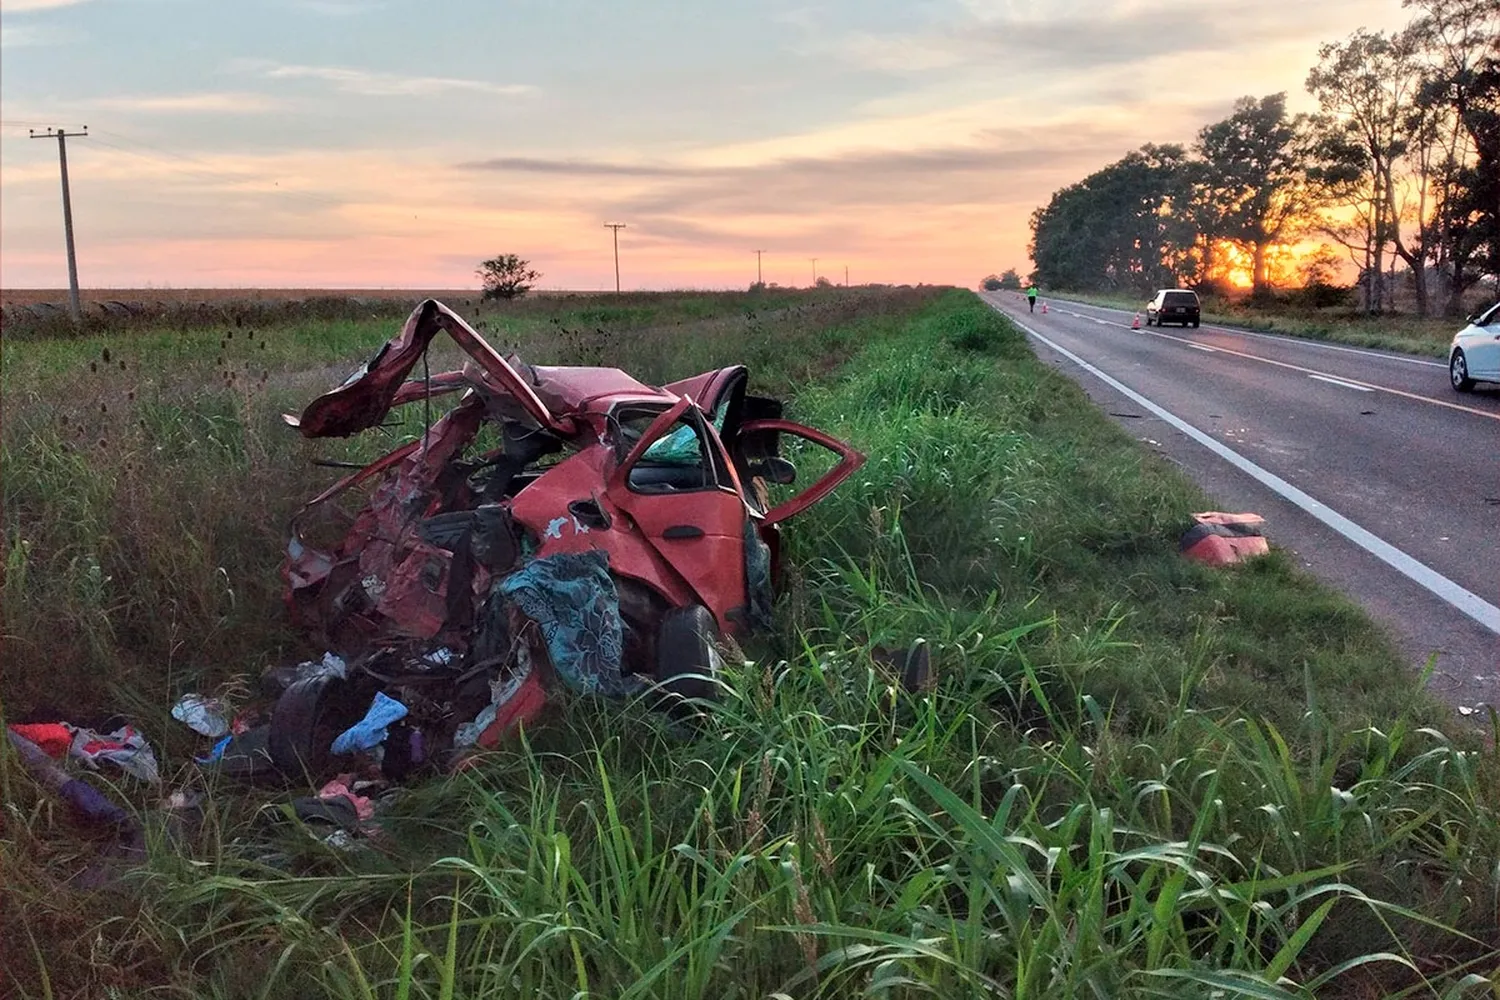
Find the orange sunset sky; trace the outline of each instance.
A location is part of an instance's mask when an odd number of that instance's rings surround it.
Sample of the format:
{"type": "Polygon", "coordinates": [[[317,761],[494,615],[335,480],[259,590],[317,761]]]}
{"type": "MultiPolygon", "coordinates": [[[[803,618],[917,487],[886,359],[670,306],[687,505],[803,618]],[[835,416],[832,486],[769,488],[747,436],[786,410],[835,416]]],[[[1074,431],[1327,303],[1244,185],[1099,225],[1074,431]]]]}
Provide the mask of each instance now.
{"type": "Polygon", "coordinates": [[[1288,91],[1295,109],[1311,109],[1301,84],[1321,42],[1407,22],[1399,0],[969,0],[716,3],[432,0],[0,0],[0,286],[66,286],[56,142],[29,140],[29,128],[89,126],[90,137],[68,142],[80,279],[83,287],[470,287],[475,261],[503,251],[531,258],[546,288],[600,289],[614,285],[608,220],[627,223],[619,241],[626,288],[742,287],[755,278],[755,248],[763,248],[766,281],[807,285],[816,269],[834,280],[893,282],[975,283],[985,272],[1027,268],[1027,216],[1053,192],[1145,142],[1185,142],[1244,95],[1288,91]]]}

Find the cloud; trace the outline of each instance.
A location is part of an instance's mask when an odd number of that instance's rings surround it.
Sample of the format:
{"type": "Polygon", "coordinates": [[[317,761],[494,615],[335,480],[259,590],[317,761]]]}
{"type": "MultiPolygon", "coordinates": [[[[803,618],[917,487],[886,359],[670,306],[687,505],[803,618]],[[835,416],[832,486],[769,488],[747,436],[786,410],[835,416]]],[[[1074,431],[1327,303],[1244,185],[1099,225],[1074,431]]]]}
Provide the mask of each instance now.
{"type": "Polygon", "coordinates": [[[1278,43],[1314,41],[1328,32],[1345,32],[1352,16],[1364,12],[1360,0],[1333,0],[1311,5],[1295,0],[1274,0],[1254,5],[1209,4],[1201,0],[1145,0],[1115,4],[1105,10],[1092,0],[1050,0],[1046,4],[1024,0],[966,0],[964,14],[915,32],[885,33],[862,31],[835,33],[826,25],[807,33],[800,46],[803,51],[827,54],[857,68],[899,75],[911,75],[963,66],[1023,65],[1086,72],[1109,66],[1215,54],[1236,55],[1278,43]]]}
{"type": "Polygon", "coordinates": [[[251,62],[240,65],[259,70],[268,79],[313,79],[329,83],[341,92],[366,96],[432,96],[453,92],[471,92],[510,97],[522,96],[535,92],[536,88],[523,84],[500,84],[488,81],[449,77],[417,76],[375,72],[346,67],[273,64],[251,62]]]}
{"type": "Polygon", "coordinates": [[[261,94],[237,92],[207,92],[191,94],[142,96],[131,96],[99,99],[90,103],[98,109],[130,112],[173,114],[217,113],[224,114],[256,114],[278,110],[283,104],[261,94]]]}
{"type": "MultiPolygon", "coordinates": [[[[617,216],[632,227],[623,234],[635,252],[648,251],[674,268],[705,253],[732,264],[747,246],[796,247],[859,259],[869,247],[887,247],[882,256],[909,257],[930,276],[954,265],[934,254],[983,253],[987,242],[1000,239],[1020,244],[1026,215],[1058,185],[1058,178],[1081,176],[1148,139],[1126,125],[1083,121],[1065,128],[1013,127],[973,131],[968,142],[899,149],[855,149],[814,156],[781,155],[746,164],[718,159],[643,162],[606,158],[499,157],[459,164],[459,173],[494,176],[499,183],[489,198],[500,202],[524,189],[541,204],[562,207],[583,218],[617,216]]],[[[470,195],[488,201],[482,189],[470,195]]]]}
{"type": "Polygon", "coordinates": [[[372,12],[387,6],[377,0],[289,0],[291,7],[328,17],[345,17],[372,12]]]}
{"type": "Polygon", "coordinates": [[[898,201],[915,191],[929,191],[937,201],[949,202],[960,193],[953,186],[961,176],[976,179],[985,186],[1004,174],[1044,170],[1123,155],[1135,138],[1119,128],[1080,125],[1050,133],[1042,129],[990,129],[977,134],[971,144],[897,150],[878,149],[854,150],[826,156],[780,157],[743,165],[647,164],[599,159],[503,157],[459,163],[462,170],[558,177],[615,177],[659,182],[633,202],[637,208],[660,211],[672,208],[674,201],[703,203],[730,200],[741,206],[766,203],[765,192],[771,188],[798,196],[768,210],[801,213],[832,204],[851,204],[888,198],[898,201]]]}
{"type": "Polygon", "coordinates": [[[21,25],[5,22],[0,24],[0,48],[12,49],[26,47],[36,47],[62,44],[76,37],[74,33],[48,25],[21,25]]]}
{"type": "Polygon", "coordinates": [[[5,0],[0,5],[0,13],[9,14],[37,11],[77,5],[89,0],[5,0]]]}
{"type": "Polygon", "coordinates": [[[688,167],[629,163],[596,160],[556,159],[528,157],[500,157],[459,164],[460,169],[503,172],[574,176],[601,176],[654,178],[699,176],[703,171],[688,167]]]}

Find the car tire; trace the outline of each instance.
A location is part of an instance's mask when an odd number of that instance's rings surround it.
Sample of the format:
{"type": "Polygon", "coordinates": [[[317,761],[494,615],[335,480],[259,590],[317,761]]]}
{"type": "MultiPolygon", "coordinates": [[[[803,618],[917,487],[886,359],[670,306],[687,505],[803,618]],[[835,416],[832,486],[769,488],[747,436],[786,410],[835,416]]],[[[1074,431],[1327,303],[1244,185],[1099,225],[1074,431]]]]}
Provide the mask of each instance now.
{"type": "Polygon", "coordinates": [[[1200,320],[1192,320],[1192,327],[1197,330],[1200,326],[1200,320]]]}
{"type": "Polygon", "coordinates": [[[1462,350],[1454,350],[1450,356],[1449,369],[1450,383],[1455,391],[1462,392],[1470,392],[1475,386],[1474,380],[1468,377],[1468,372],[1466,358],[1462,350]]]}
{"type": "Polygon", "coordinates": [[[368,698],[357,684],[336,675],[323,674],[296,681],[284,691],[273,708],[267,739],[267,753],[273,765],[289,780],[318,780],[330,772],[332,763],[331,744],[338,735],[363,717],[368,698]]]}
{"type": "Polygon", "coordinates": [[[723,663],[719,650],[721,635],[712,613],[700,604],[672,610],[664,615],[658,630],[656,657],[656,679],[658,689],[663,696],[659,708],[679,718],[696,716],[699,711],[691,702],[716,700],[719,692],[719,677],[723,663]]]}

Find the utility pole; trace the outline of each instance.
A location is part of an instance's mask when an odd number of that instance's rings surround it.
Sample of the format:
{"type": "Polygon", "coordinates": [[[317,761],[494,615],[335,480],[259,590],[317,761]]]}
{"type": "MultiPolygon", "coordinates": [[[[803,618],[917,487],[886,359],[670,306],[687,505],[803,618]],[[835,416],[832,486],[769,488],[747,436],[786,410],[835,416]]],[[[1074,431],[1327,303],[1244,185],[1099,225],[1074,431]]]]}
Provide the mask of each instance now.
{"type": "Polygon", "coordinates": [[[626,224],[605,224],[604,228],[610,228],[613,232],[615,273],[616,281],[616,289],[617,295],[620,291],[620,279],[618,253],[618,230],[626,228],[626,224]]]}
{"type": "Polygon", "coordinates": [[[812,264],[813,278],[813,286],[816,287],[817,281],[817,274],[816,265],[818,258],[809,258],[812,264]]]}
{"type": "Polygon", "coordinates": [[[62,129],[49,128],[41,134],[34,129],[29,130],[30,138],[56,138],[58,142],[66,245],[70,293],[69,301],[71,317],[75,323],[80,322],[82,317],[78,283],[65,142],[67,137],[85,137],[89,134],[85,125],[81,131],[69,133],[62,129]]]}
{"type": "Polygon", "coordinates": [[[757,285],[763,285],[761,263],[761,257],[764,251],[761,249],[757,249],[753,251],[757,257],[757,285]]]}
{"type": "Polygon", "coordinates": [[[849,284],[848,275],[848,267],[846,264],[844,267],[844,286],[847,288],[849,284]]]}

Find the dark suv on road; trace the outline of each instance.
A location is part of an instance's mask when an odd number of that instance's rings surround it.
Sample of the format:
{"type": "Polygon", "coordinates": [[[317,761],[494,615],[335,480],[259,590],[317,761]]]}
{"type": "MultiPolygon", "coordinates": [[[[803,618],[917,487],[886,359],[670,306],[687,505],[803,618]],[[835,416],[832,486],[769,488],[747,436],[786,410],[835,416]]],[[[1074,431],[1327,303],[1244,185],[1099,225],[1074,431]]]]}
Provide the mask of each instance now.
{"type": "Polygon", "coordinates": [[[1178,323],[1186,327],[1189,323],[1195,328],[1200,326],[1200,304],[1197,294],[1191,290],[1177,289],[1164,289],[1158,291],[1146,308],[1146,325],[1162,326],[1169,322],[1178,323]]]}

